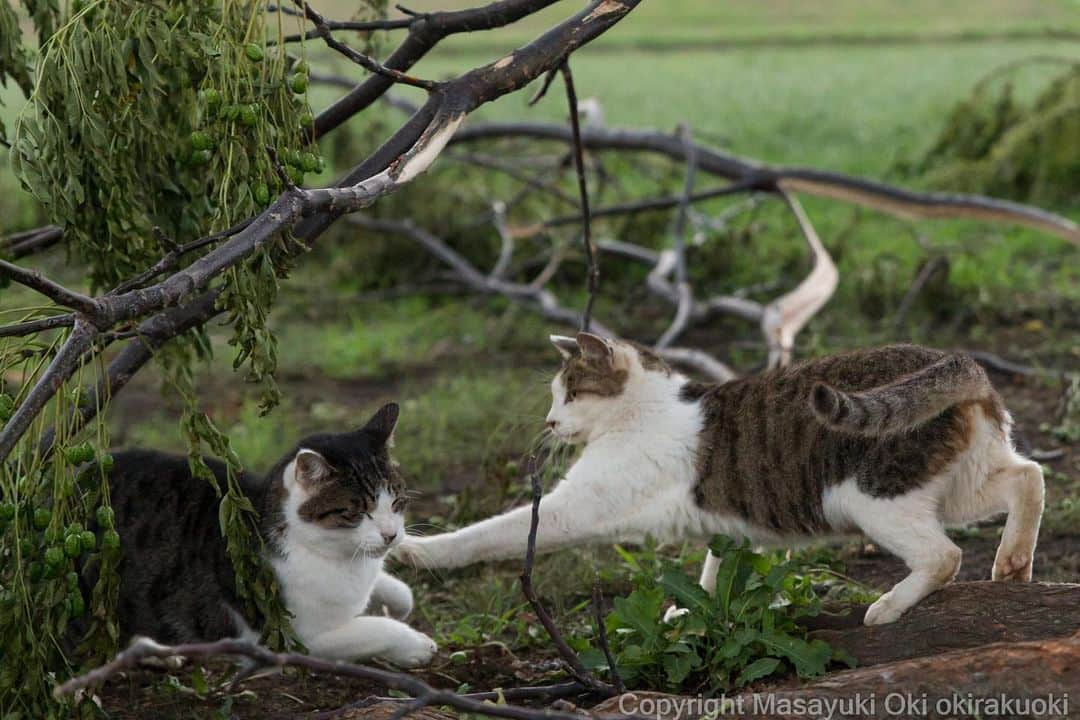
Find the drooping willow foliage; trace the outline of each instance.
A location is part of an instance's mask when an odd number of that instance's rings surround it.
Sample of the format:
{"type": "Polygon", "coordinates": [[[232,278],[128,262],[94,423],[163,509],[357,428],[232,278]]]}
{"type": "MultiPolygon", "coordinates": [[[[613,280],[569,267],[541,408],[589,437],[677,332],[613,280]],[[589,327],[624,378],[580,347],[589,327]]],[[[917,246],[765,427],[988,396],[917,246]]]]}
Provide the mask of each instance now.
{"type": "MultiPolygon", "coordinates": [[[[0,129],[18,178],[40,203],[50,220],[63,227],[67,252],[86,272],[92,291],[106,291],[151,265],[180,243],[218,232],[260,212],[284,189],[268,148],[273,150],[293,183],[323,167],[311,133],[313,119],[307,95],[308,68],[302,44],[284,45],[284,36],[304,30],[301,19],[259,0],[180,0],[160,4],[133,0],[75,0],[63,6],[51,0],[23,0],[23,15],[31,17],[37,41],[21,35],[16,7],[0,0],[0,80],[14,80],[30,99],[12,128],[0,129]]],[[[51,700],[53,684],[79,667],[96,664],[115,651],[119,633],[114,614],[117,591],[116,565],[122,552],[108,499],[109,443],[102,412],[91,428],[76,434],[69,419],[86,398],[79,389],[96,383],[105,368],[91,363],[61,391],[0,470],[0,717],[68,717],[74,709],[51,700]],[[50,431],[55,431],[51,452],[44,449],[50,431]],[[91,585],[79,581],[79,573],[97,580],[91,585]]],[[[236,484],[240,463],[227,438],[200,409],[192,375],[194,364],[209,353],[209,340],[200,329],[171,342],[159,355],[167,383],[186,403],[181,429],[189,443],[192,468],[214,482],[201,454],[206,451],[226,460],[231,474],[222,494],[220,517],[247,616],[265,627],[264,641],[281,647],[291,638],[272,573],[260,560],[256,513],[236,484]]],[[[226,274],[219,301],[231,322],[237,366],[263,388],[262,410],[269,411],[277,403],[275,339],[266,326],[267,313],[298,244],[284,235],[226,274]]],[[[0,349],[0,426],[39,377],[68,330],[44,336],[5,339],[0,349]]],[[[5,315],[4,322],[42,317],[56,308],[28,307],[5,315]]],[[[78,712],[93,712],[88,700],[78,712]]]]}
{"type": "Polygon", "coordinates": [[[1048,205],[1066,205],[1080,202],[1080,63],[1072,63],[1070,68],[1054,79],[1029,107],[1015,98],[1012,84],[999,78],[1000,73],[996,73],[978,84],[970,97],[957,104],[934,144],[923,159],[921,166],[931,184],[945,189],[988,194],[1048,205]]]}

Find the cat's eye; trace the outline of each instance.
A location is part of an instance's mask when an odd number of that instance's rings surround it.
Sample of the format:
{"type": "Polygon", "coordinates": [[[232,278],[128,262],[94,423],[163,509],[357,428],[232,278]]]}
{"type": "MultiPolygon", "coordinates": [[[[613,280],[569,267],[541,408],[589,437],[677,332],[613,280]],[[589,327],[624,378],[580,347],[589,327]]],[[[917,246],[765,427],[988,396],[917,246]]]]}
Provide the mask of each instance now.
{"type": "Polygon", "coordinates": [[[408,499],[404,497],[400,497],[395,499],[392,506],[393,511],[397,513],[402,513],[406,508],[408,504],[408,499]]]}

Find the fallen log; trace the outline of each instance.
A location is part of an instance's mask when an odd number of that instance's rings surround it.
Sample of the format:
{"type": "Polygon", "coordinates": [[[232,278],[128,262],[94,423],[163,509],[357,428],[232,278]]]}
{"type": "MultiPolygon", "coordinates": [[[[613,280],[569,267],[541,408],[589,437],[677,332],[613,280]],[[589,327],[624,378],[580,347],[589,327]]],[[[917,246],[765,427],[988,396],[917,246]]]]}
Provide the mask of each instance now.
{"type": "Polygon", "coordinates": [[[805,685],[709,699],[644,692],[627,693],[605,701],[590,711],[595,716],[632,714],[659,720],[695,720],[702,717],[736,717],[751,720],[784,720],[832,717],[851,719],[889,718],[1024,717],[1059,718],[1077,717],[1080,700],[1080,633],[1068,637],[1017,643],[1003,642],[930,656],[839,672],[805,685]]]}
{"type": "Polygon", "coordinates": [[[928,597],[893,624],[866,627],[861,623],[867,607],[860,606],[843,615],[823,615],[805,619],[803,625],[811,630],[811,637],[819,638],[855,657],[861,667],[941,654],[949,651],[972,648],[997,642],[1020,642],[1067,636],[1080,630],[1080,584],[1052,583],[1014,583],[981,581],[950,584],[928,597]]]}

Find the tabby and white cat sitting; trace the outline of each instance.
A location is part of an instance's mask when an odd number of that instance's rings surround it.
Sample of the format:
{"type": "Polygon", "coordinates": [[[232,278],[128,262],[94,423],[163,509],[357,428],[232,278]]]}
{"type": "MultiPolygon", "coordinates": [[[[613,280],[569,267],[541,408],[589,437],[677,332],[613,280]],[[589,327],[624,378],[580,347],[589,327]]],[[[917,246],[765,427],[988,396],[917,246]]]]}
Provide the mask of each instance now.
{"type": "MultiPolygon", "coordinates": [[[[970,522],[1005,512],[1008,516],[992,570],[993,579],[1029,581],[1043,505],[1043,477],[1039,465],[1018,455],[1010,442],[1010,418],[981,368],[967,356],[904,345],[866,350],[815,360],[718,385],[690,382],[645,348],[580,332],[576,338],[552,336],[564,363],[551,384],[553,402],[546,425],[560,440],[586,445],[562,482],[541,500],[536,550],[542,553],[589,543],[640,542],[648,535],[665,542],[723,533],[764,545],[791,545],[811,539],[860,532],[905,561],[911,573],[868,608],[866,624],[888,623],[955,576],[962,552],[945,533],[945,525],[970,522]]],[[[428,537],[408,536],[393,554],[422,568],[451,567],[524,556],[531,511],[525,505],[454,532],[428,537]]],[[[712,593],[719,562],[709,556],[700,583],[712,593]]]]}
{"type": "MultiPolygon", "coordinates": [[[[383,558],[404,536],[405,485],[389,453],[399,406],[390,403],[379,410],[364,427],[352,433],[313,435],[288,452],[265,477],[242,475],[242,489],[262,516],[262,538],[298,638],[312,654],[335,660],[384,659],[402,667],[426,664],[437,650],[434,641],[395,618],[405,618],[413,608],[410,587],[383,571],[383,558]],[[381,616],[384,606],[393,617],[381,616]]],[[[117,453],[110,477],[111,500],[122,545],[118,611],[119,626],[124,637],[145,636],[170,644],[258,636],[240,612],[234,572],[219,525],[219,497],[210,483],[191,474],[186,459],[153,451],[137,450],[117,453]]],[[[226,479],[226,467],[212,460],[209,464],[223,487],[226,479]]]]}

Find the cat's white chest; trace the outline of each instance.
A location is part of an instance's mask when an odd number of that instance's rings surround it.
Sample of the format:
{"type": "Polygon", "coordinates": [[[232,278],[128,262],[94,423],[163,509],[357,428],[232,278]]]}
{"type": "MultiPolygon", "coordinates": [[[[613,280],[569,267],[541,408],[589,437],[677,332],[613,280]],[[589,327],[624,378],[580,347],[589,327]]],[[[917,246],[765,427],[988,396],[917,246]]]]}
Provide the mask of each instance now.
{"type": "Polygon", "coordinates": [[[330,558],[310,551],[302,547],[289,548],[285,557],[274,560],[274,567],[283,588],[286,606],[293,615],[292,625],[302,641],[344,624],[364,611],[369,603],[374,586],[382,566],[382,559],[359,557],[350,560],[330,558]]]}

